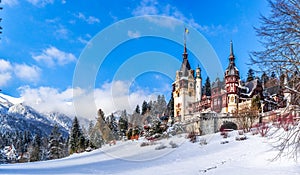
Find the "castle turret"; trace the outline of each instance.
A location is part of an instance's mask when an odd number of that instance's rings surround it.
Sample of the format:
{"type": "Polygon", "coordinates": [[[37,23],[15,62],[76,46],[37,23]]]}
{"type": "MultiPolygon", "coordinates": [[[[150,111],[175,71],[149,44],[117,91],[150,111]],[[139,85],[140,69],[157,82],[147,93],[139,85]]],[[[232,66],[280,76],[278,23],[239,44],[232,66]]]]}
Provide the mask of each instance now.
{"type": "Polygon", "coordinates": [[[227,112],[231,113],[237,110],[238,108],[239,99],[238,94],[239,78],[240,80],[239,71],[235,65],[235,57],[233,51],[233,44],[231,40],[230,45],[230,47],[229,64],[225,72],[225,87],[227,94],[227,112]]]}
{"type": "Polygon", "coordinates": [[[188,55],[185,41],[184,44],[184,50],[182,56],[183,57],[182,62],[180,69],[176,73],[176,79],[174,83],[173,82],[173,87],[174,109],[174,116],[176,121],[183,121],[191,117],[193,112],[192,108],[192,104],[195,100],[195,83],[194,70],[192,70],[188,59],[188,55]]]}
{"type": "Polygon", "coordinates": [[[198,67],[196,69],[196,76],[195,81],[196,79],[196,86],[195,84],[196,88],[196,99],[194,100],[199,101],[200,101],[202,97],[202,81],[201,74],[201,70],[198,64],[198,67]]]}

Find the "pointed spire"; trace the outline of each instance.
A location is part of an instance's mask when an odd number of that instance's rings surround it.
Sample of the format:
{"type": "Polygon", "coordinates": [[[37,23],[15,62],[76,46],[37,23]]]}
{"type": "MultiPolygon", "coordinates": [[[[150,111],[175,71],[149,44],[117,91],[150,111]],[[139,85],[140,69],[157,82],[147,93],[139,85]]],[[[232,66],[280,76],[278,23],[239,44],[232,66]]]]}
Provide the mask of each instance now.
{"type": "Polygon", "coordinates": [[[233,43],[231,39],[230,44],[230,57],[229,55],[230,64],[231,64],[235,65],[234,61],[235,59],[233,51],[233,43]]]}
{"type": "Polygon", "coordinates": [[[233,44],[231,39],[230,44],[230,56],[233,56],[233,44]]]}
{"type": "Polygon", "coordinates": [[[184,50],[183,54],[187,54],[186,42],[185,44],[184,42],[184,50]]]}
{"type": "Polygon", "coordinates": [[[187,54],[186,41],[186,36],[189,32],[187,28],[185,26],[184,33],[184,53],[182,54],[187,54]]]}
{"type": "Polygon", "coordinates": [[[184,28],[184,46],[183,59],[187,59],[188,55],[187,53],[186,42],[186,36],[189,32],[187,28],[184,28]]]}
{"type": "Polygon", "coordinates": [[[180,71],[181,70],[183,72],[184,76],[187,76],[188,74],[188,72],[191,68],[190,64],[188,60],[188,56],[186,44],[186,34],[188,34],[188,30],[186,27],[184,30],[184,51],[182,55],[183,59],[181,67],[180,71]]]}

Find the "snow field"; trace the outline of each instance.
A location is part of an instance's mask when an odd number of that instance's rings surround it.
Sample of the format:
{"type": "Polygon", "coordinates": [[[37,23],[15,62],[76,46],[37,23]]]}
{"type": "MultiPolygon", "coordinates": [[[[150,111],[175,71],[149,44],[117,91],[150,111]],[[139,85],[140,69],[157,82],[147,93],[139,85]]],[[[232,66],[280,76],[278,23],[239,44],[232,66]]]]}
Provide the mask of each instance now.
{"type": "Polygon", "coordinates": [[[198,137],[197,140],[206,139],[208,145],[202,145],[198,142],[192,143],[183,136],[175,136],[168,139],[159,140],[153,145],[141,147],[141,143],[147,141],[141,138],[139,141],[125,141],[127,142],[118,141],[116,145],[110,146],[106,145],[100,149],[85,153],[79,154],[74,154],[64,159],[40,162],[17,164],[8,164],[0,166],[0,174],[113,174],[148,175],[157,174],[161,175],[168,174],[200,174],[215,175],[219,174],[226,175],[266,175],[270,174],[275,175],[296,175],[300,174],[300,168],[299,163],[284,158],[273,162],[269,161],[276,156],[277,152],[273,150],[268,140],[257,135],[246,134],[248,140],[240,141],[236,141],[237,131],[229,132],[229,137],[224,139],[219,133],[198,137]],[[171,140],[179,146],[173,149],[170,144],[171,140]],[[165,149],[155,150],[161,144],[167,146],[165,149]],[[229,142],[225,144],[220,143],[225,140],[229,142]]]}

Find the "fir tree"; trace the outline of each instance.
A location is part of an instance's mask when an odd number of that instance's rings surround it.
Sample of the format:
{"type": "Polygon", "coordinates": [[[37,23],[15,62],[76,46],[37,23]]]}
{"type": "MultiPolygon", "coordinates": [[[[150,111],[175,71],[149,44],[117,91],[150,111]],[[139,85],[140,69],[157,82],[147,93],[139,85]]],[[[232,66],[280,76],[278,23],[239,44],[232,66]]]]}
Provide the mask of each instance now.
{"type": "Polygon", "coordinates": [[[82,138],[81,138],[83,134],[82,133],[80,129],[79,121],[78,121],[77,117],[74,117],[74,118],[71,130],[69,143],[70,149],[70,154],[77,152],[80,152],[81,145],[79,145],[83,143],[80,142],[82,138]]]}
{"type": "Polygon", "coordinates": [[[264,71],[261,77],[261,81],[264,83],[268,82],[269,81],[269,77],[268,76],[264,71]]]}
{"type": "Polygon", "coordinates": [[[140,108],[138,104],[135,109],[135,113],[140,114],[140,108]]]}
{"type": "Polygon", "coordinates": [[[42,160],[41,159],[41,138],[39,134],[36,134],[34,139],[33,142],[32,146],[32,150],[30,154],[30,160],[31,162],[36,161],[42,160]]]}
{"type": "Polygon", "coordinates": [[[247,79],[246,82],[250,82],[250,81],[254,80],[254,73],[253,69],[250,68],[248,71],[247,75],[247,79]]]}
{"type": "Polygon", "coordinates": [[[3,153],[0,149],[0,164],[8,163],[7,162],[7,157],[4,153],[4,151],[3,153]]]}
{"type": "Polygon", "coordinates": [[[276,78],[276,75],[274,71],[271,73],[271,78],[276,78]]]}
{"type": "Polygon", "coordinates": [[[144,99],[142,106],[142,113],[140,114],[144,115],[147,111],[148,109],[148,105],[146,101],[144,99]]]}
{"type": "Polygon", "coordinates": [[[174,99],[172,94],[171,93],[171,97],[168,103],[167,108],[168,114],[171,119],[171,125],[173,125],[175,121],[174,120],[174,99]]]}
{"type": "Polygon", "coordinates": [[[125,136],[126,134],[127,129],[128,131],[128,119],[126,110],[122,111],[118,125],[119,125],[120,132],[121,136],[125,136]]]}
{"type": "Polygon", "coordinates": [[[207,77],[205,83],[205,95],[207,96],[211,96],[211,86],[210,79],[211,78],[207,77]]]}
{"type": "Polygon", "coordinates": [[[58,125],[55,125],[52,130],[49,138],[48,151],[48,159],[56,159],[61,158],[65,155],[64,153],[64,149],[65,145],[64,145],[62,136],[60,132],[59,131],[58,125]]]}
{"type": "Polygon", "coordinates": [[[114,115],[113,116],[113,112],[109,117],[109,119],[108,124],[111,131],[114,136],[115,139],[119,139],[118,138],[119,133],[118,135],[119,128],[118,130],[118,124],[116,119],[114,115]]]}

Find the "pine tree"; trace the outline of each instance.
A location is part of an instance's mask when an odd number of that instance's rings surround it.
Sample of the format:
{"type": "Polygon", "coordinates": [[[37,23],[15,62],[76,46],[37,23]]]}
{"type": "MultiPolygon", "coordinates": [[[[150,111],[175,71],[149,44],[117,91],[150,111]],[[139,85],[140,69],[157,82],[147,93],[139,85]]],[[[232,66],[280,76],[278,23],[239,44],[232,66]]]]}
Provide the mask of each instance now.
{"type": "Polygon", "coordinates": [[[146,113],[148,109],[148,105],[146,101],[144,99],[142,106],[142,114],[141,112],[142,115],[146,114],[146,113]]]}
{"type": "Polygon", "coordinates": [[[211,96],[211,86],[210,79],[211,78],[207,77],[205,83],[205,95],[207,96],[211,96]]]}
{"type": "Polygon", "coordinates": [[[118,139],[118,135],[119,135],[118,131],[119,131],[118,127],[118,123],[114,115],[113,116],[113,112],[108,118],[109,118],[108,124],[111,131],[115,139],[118,139]]]}
{"type": "Polygon", "coordinates": [[[276,78],[276,75],[274,71],[271,73],[271,78],[276,78]]]}
{"type": "Polygon", "coordinates": [[[49,138],[48,151],[48,159],[57,159],[61,158],[65,155],[64,153],[64,149],[65,145],[64,145],[62,136],[60,132],[59,131],[58,125],[55,125],[52,130],[49,138]]]}
{"type": "Polygon", "coordinates": [[[261,81],[264,83],[268,82],[269,81],[269,77],[268,76],[264,71],[261,77],[261,81]]]}
{"type": "Polygon", "coordinates": [[[77,152],[78,152],[82,151],[80,149],[82,145],[81,146],[82,142],[82,137],[83,135],[80,128],[79,122],[76,116],[75,115],[73,122],[71,130],[69,143],[70,149],[70,154],[77,152]]]}
{"type": "Polygon", "coordinates": [[[167,108],[168,114],[171,119],[171,125],[173,125],[175,121],[174,118],[174,99],[172,94],[171,93],[171,97],[168,103],[167,108]]]}
{"type": "Polygon", "coordinates": [[[246,82],[250,82],[250,81],[254,80],[254,73],[253,69],[250,68],[248,71],[247,75],[247,79],[246,82]]]}
{"type": "Polygon", "coordinates": [[[3,153],[0,149],[0,164],[8,163],[7,162],[7,157],[4,153],[4,151],[3,153]]]}
{"type": "Polygon", "coordinates": [[[135,113],[140,114],[140,108],[138,104],[135,109],[135,113]]]}
{"type": "Polygon", "coordinates": [[[33,142],[32,146],[32,150],[30,154],[30,160],[31,162],[36,161],[42,160],[41,159],[41,138],[39,134],[36,134],[34,139],[33,142]]]}
{"type": "Polygon", "coordinates": [[[166,112],[167,106],[166,99],[165,101],[165,96],[163,95],[161,95],[160,99],[161,100],[157,102],[159,102],[159,106],[161,107],[160,111],[161,109],[160,114],[162,115],[166,112]]]}
{"type": "Polygon", "coordinates": [[[122,111],[118,125],[119,125],[120,134],[121,136],[125,136],[126,134],[127,129],[128,131],[128,119],[126,110],[122,111]]]}

